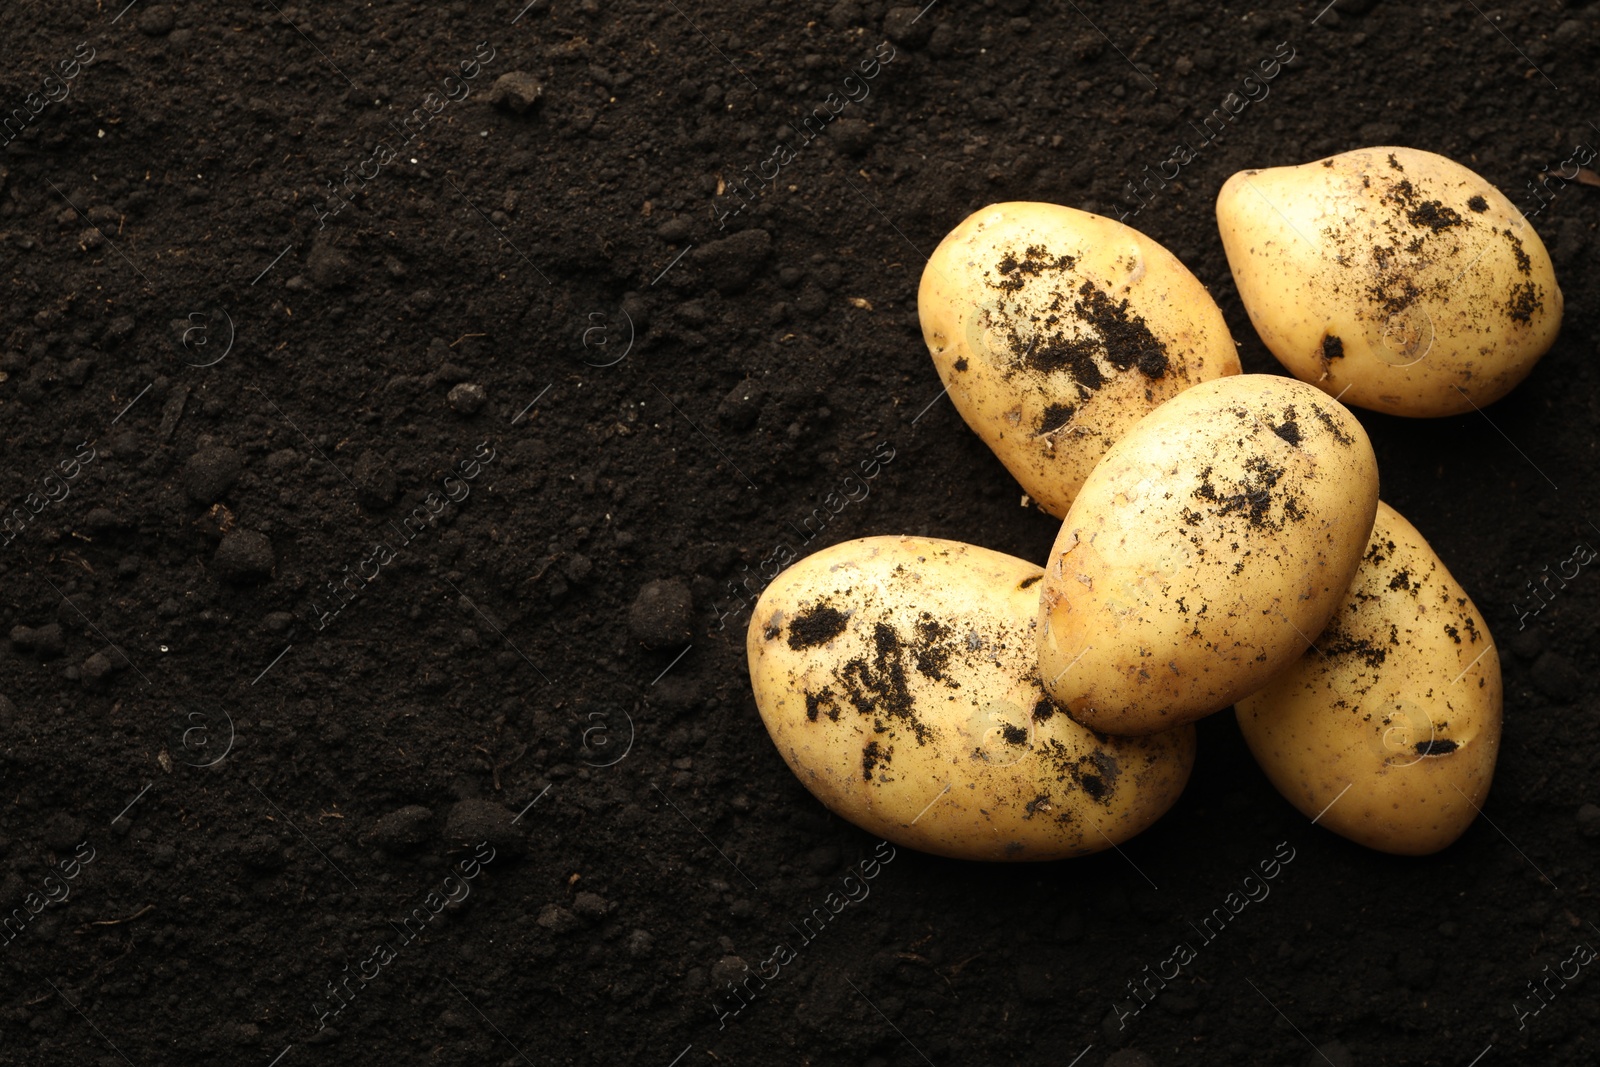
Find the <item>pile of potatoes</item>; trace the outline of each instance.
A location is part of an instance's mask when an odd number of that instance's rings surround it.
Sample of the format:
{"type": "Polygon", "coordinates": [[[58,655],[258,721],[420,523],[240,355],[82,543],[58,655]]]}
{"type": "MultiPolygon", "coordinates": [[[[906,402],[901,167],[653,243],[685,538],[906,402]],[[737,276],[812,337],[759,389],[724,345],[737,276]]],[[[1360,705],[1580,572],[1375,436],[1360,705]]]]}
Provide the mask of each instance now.
{"type": "Polygon", "coordinates": [[[1446,847],[1471,825],[1487,795],[1502,729],[1499,657],[1483,617],[1419,532],[1379,498],[1377,461],[1362,425],[1341,402],[1411,417],[1449,415],[1493,402],[1524,378],[1558,333],[1563,303],[1544,244],[1504,196],[1467,168],[1426,151],[1384,147],[1232,176],[1218,195],[1218,228],[1244,307],[1265,344],[1295,377],[1243,374],[1223,316],[1201,283],[1165,248],[1120,222],[1043,202],[993,204],[966,219],[942,241],[924,270],[918,302],[926,343],[956,408],[1041,508],[1064,521],[1044,566],[953,540],[881,535],[834,545],[797,562],[766,587],[752,616],[746,644],[756,703],[779,752],[808,789],[837,814],[898,844],[960,859],[1043,860],[1090,854],[1121,843],[1157,821],[1182,793],[1196,759],[1195,721],[1232,706],[1247,744],[1276,789],[1316,823],[1375,850],[1420,856],[1446,847]]]}

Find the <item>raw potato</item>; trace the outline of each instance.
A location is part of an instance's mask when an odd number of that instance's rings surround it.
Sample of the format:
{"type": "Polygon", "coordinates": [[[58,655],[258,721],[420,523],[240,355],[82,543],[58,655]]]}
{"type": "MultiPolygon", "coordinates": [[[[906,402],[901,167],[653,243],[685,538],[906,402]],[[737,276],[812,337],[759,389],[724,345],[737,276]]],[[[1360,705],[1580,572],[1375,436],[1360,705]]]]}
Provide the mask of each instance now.
{"type": "Polygon", "coordinates": [[[1457,839],[1476,817],[1486,797],[1496,762],[1501,731],[1502,689],[1498,655],[1484,619],[1418,531],[1386,504],[1380,504],[1367,553],[1338,614],[1310,651],[1260,691],[1240,701],[1236,709],[1241,731],[1262,768],[1282,795],[1318,824],[1368,847],[1395,854],[1420,855],[1439,851],[1457,839]]]}
{"type": "Polygon", "coordinates": [[[1311,386],[1277,375],[1240,375],[1197,385],[1155,410],[1112,447],[1081,490],[1053,546],[1040,596],[1039,669],[1046,688],[1076,720],[1102,733],[1134,736],[1168,729],[1218,711],[1258,688],[1302,653],[1338,607],[1366,545],[1378,499],[1378,468],[1367,435],[1349,411],[1311,386]]]}
{"type": "Polygon", "coordinates": [[[784,571],[762,592],[746,638],[757,707],[780,753],[810,792],[840,816],[897,844],[959,859],[1045,860],[1089,854],[1127,840],[1157,820],[1178,798],[1193,766],[1194,728],[1138,739],[1102,738],[1073,722],[1045,697],[1037,680],[1033,633],[1040,568],[1017,558],[952,541],[906,537],[870,537],[828,547],[784,571]]]}
{"type": "Polygon", "coordinates": [[[925,340],[955,407],[1035,501],[1054,517],[1064,516],[1080,486],[1109,446],[1150,410],[1196,382],[1241,372],[1236,348],[1221,313],[1203,285],[1164,246],[1115,220],[1051,203],[1014,202],[991,205],[966,218],[940,243],[923,272],[917,302],[925,340]]]}
{"type": "Polygon", "coordinates": [[[1290,372],[1353,405],[1404,416],[1446,416],[1489,405],[1517,385],[1557,339],[1564,303],[1544,244],[1511,201],[1476,173],[1442,156],[1407,148],[1381,147],[1352,151],[1305,165],[1246,171],[1233,175],[1218,194],[1217,213],[1223,244],[1244,306],[1264,343],[1290,372]]]}

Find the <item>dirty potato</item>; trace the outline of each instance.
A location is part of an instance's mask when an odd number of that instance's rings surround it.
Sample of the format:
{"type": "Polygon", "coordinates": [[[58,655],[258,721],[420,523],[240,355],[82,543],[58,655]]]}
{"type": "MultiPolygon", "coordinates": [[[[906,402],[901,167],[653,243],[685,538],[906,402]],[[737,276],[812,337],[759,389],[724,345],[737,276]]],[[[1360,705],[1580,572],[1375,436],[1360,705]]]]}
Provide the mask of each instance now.
{"type": "Polygon", "coordinates": [[[1335,617],[1309,651],[1259,691],[1239,701],[1235,710],[1246,742],[1278,792],[1318,824],[1372,849],[1413,856],[1435,852],[1455,841],[1475,819],[1487,795],[1497,758],[1501,730],[1502,688],[1498,655],[1484,618],[1419,532],[1388,505],[1380,503],[1367,550],[1335,617]]]}
{"type": "Polygon", "coordinates": [[[940,243],[924,270],[917,300],[926,344],[956,409],[1036,502],[1053,516],[1063,517],[1081,485],[1105,451],[1146,413],[1194,383],[1241,372],[1235,346],[1221,313],[1203,285],[1163,246],[1120,222],[1061,205],[1017,202],[992,205],[969,216],[940,243]]]}
{"type": "Polygon", "coordinates": [[[1052,548],[1040,594],[1039,670],[1046,689],[1076,720],[1104,734],[1135,735],[1170,729],[1225,708],[1262,685],[1299,655],[1336,609],[1366,546],[1379,493],[1376,461],[1367,436],[1349,411],[1310,385],[1275,375],[1239,375],[1198,385],[1156,409],[1114,445],[1085,482],[1052,548]]]}
{"type": "Polygon", "coordinates": [[[1069,719],[1043,692],[1037,679],[1034,634],[1040,568],[1020,559],[952,541],[907,537],[869,537],[829,547],[786,569],[762,592],[747,633],[748,660],[757,707],[781,755],[809,790],[838,815],[897,844],[959,859],[1044,860],[1085,855],[1127,840],[1159,818],[1180,795],[1193,765],[1195,740],[1192,726],[1140,739],[1100,737],[1069,719]]]}
{"type": "Polygon", "coordinates": [[[1470,170],[1440,155],[1402,147],[1357,149],[1304,165],[1239,172],[1223,185],[1216,208],[1221,237],[1243,303],[1262,340],[1290,372],[1353,405],[1402,416],[1446,416],[1489,405],[1522,381],[1557,338],[1564,308],[1549,255],[1533,227],[1498,189],[1470,170]]]}

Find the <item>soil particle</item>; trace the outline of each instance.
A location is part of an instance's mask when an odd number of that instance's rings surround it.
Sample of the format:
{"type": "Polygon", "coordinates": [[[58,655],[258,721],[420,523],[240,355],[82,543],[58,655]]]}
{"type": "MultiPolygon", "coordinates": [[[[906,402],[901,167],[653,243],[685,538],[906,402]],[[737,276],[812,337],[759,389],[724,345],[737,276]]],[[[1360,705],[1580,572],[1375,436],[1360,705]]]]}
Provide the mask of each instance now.
{"type": "Polygon", "coordinates": [[[1075,257],[1065,254],[1053,256],[1042,246],[1034,245],[1026,248],[1021,260],[1013,253],[1007,253],[997,262],[997,269],[1005,278],[994,287],[1010,292],[1015,292],[1024,288],[1026,278],[1038,277],[1048,270],[1060,272],[1074,269],[1076,262],[1075,257]]]}
{"type": "Polygon", "coordinates": [[[1030,347],[1024,351],[1024,360],[1029,367],[1041,373],[1068,372],[1072,379],[1085,390],[1092,391],[1099,389],[1104,384],[1104,378],[1095,357],[1102,347],[1097,341],[1081,338],[1061,338],[1030,347]]]}
{"type": "Polygon", "coordinates": [[[391,506],[398,500],[400,493],[398,478],[392,467],[373,451],[367,450],[362,452],[353,465],[350,473],[355,485],[358,500],[362,506],[370,510],[379,511],[391,506]]]}
{"type": "Polygon", "coordinates": [[[912,651],[914,662],[919,672],[936,680],[945,680],[950,657],[955,648],[947,642],[953,632],[950,628],[924,613],[916,625],[917,642],[912,651]]]}
{"type": "Polygon", "coordinates": [[[905,647],[896,631],[885,622],[874,624],[872,644],[875,651],[870,661],[865,657],[859,656],[847,662],[841,672],[846,697],[859,714],[879,719],[900,720],[910,726],[919,744],[926,744],[932,737],[932,730],[915,715],[915,702],[909,690],[905,661],[905,647]]]}
{"type": "Polygon", "coordinates": [[[1342,340],[1337,335],[1328,334],[1324,336],[1321,348],[1322,361],[1326,364],[1344,356],[1342,340]]]}
{"type": "Polygon", "coordinates": [[[1071,420],[1075,412],[1074,405],[1059,403],[1052,403],[1043,410],[1037,432],[1046,433],[1064,428],[1071,420]]]}
{"type": "Polygon", "coordinates": [[[830,721],[838,722],[839,716],[839,710],[831,687],[825,687],[819,692],[805,694],[807,721],[816,722],[820,714],[825,713],[830,721]]]}
{"type": "Polygon", "coordinates": [[[1423,756],[1442,756],[1455,751],[1459,744],[1455,741],[1448,739],[1431,739],[1427,741],[1418,742],[1415,747],[1417,754],[1423,756]]]}
{"type": "Polygon", "coordinates": [[[528,72],[513,71],[501,75],[492,84],[487,97],[489,103],[520,115],[524,114],[536,106],[543,97],[543,89],[537,78],[528,72]]]}
{"type": "Polygon", "coordinates": [[[270,540],[260,532],[236,528],[224,535],[213,557],[213,566],[219,577],[228,582],[244,585],[263,582],[271,578],[275,564],[275,556],[270,540]]]}
{"type": "MultiPolygon", "coordinates": [[[[1200,484],[1193,492],[1194,497],[1211,505],[1211,513],[1215,516],[1242,514],[1253,529],[1282,529],[1282,522],[1271,520],[1270,515],[1274,502],[1273,491],[1286,472],[1285,468],[1274,466],[1265,456],[1254,456],[1244,464],[1247,475],[1227,491],[1219,492],[1212,482],[1212,467],[1202,470],[1200,484]]],[[[1279,494],[1283,518],[1291,520],[1303,517],[1298,502],[1293,496],[1279,494]]]]}
{"type": "Polygon", "coordinates": [[[185,490],[190,499],[196,503],[208,505],[221,499],[235,484],[243,470],[243,457],[236,449],[222,446],[214,446],[201,449],[192,455],[185,465],[183,476],[185,490]]]}
{"type": "Polygon", "coordinates": [[[80,678],[85,687],[92,690],[100,690],[105,688],[116,668],[116,664],[111,656],[104,652],[96,652],[86,659],[80,669],[80,678]]]}
{"type": "Polygon", "coordinates": [[[1168,370],[1169,362],[1165,349],[1141,316],[1129,310],[1129,302],[1125,300],[1118,304],[1086,280],[1080,288],[1081,301],[1074,307],[1077,312],[1100,336],[1110,363],[1121,371],[1135,366],[1144,377],[1153,380],[1162,378],[1168,370]]]}
{"type": "Polygon", "coordinates": [[[11,641],[20,651],[31,652],[40,662],[57,658],[65,654],[66,648],[62,627],[59,623],[50,623],[36,628],[20,625],[13,628],[9,635],[11,641]]]}
{"type": "Polygon", "coordinates": [[[544,906],[535,920],[536,925],[552,934],[559,935],[572,933],[582,928],[583,923],[572,911],[559,905],[552,903],[544,906]]]}
{"type": "Polygon", "coordinates": [[[770,234],[762,229],[749,229],[720,240],[713,241],[694,249],[690,256],[712,286],[724,295],[737,294],[747,288],[761,272],[772,254],[773,244],[770,234]]]}
{"type": "Polygon", "coordinates": [[[1509,228],[1501,231],[1511,246],[1516,265],[1517,272],[1525,277],[1531,276],[1532,270],[1531,261],[1520,238],[1509,228]]]}
{"type": "Polygon", "coordinates": [[[863,748],[862,765],[863,779],[870,781],[873,777],[873,771],[881,765],[888,762],[889,755],[876,740],[867,743],[863,748]]]}
{"type": "Polygon", "coordinates": [[[658,579],[645,583],[635,597],[628,611],[627,622],[630,635],[646,648],[657,649],[681,646],[691,640],[694,620],[692,594],[687,586],[675,579],[658,579]]]}
{"type": "Polygon", "coordinates": [[[1507,314],[1514,321],[1524,323],[1531,322],[1532,316],[1544,306],[1536,288],[1532,282],[1523,282],[1513,288],[1507,303],[1507,314]]]}
{"type": "Polygon", "coordinates": [[[172,8],[166,5],[154,5],[145,9],[139,17],[137,24],[139,31],[147,36],[158,37],[165,36],[173,31],[176,24],[175,14],[172,8]]]}
{"type": "Polygon", "coordinates": [[[462,382],[452,387],[447,394],[447,402],[453,412],[464,417],[475,415],[484,406],[488,395],[482,386],[471,382],[462,382]]]}
{"type": "Polygon", "coordinates": [[[1315,416],[1324,429],[1328,431],[1335,441],[1342,446],[1349,447],[1354,444],[1354,437],[1346,431],[1330,413],[1319,407],[1314,410],[1315,416]]]}
{"type": "Polygon", "coordinates": [[[1435,200],[1429,200],[1411,208],[1407,213],[1407,218],[1413,225],[1426,228],[1434,232],[1465,224],[1465,220],[1453,209],[1435,200]]]}
{"type": "Polygon", "coordinates": [[[523,831],[517,826],[517,815],[504,806],[488,800],[478,799],[465,799],[453,805],[447,817],[442,833],[442,842],[447,849],[454,851],[473,850],[479,843],[486,842],[498,853],[502,852],[511,857],[522,856],[528,847],[523,831]]]}
{"type": "Polygon", "coordinates": [[[1365,663],[1367,667],[1375,669],[1385,662],[1388,652],[1383,646],[1375,644],[1367,638],[1354,638],[1336,629],[1331,628],[1319,637],[1316,643],[1317,649],[1325,656],[1331,658],[1345,656],[1351,656],[1359,659],[1365,663]]]}
{"type": "Polygon", "coordinates": [[[832,640],[845,630],[848,622],[848,615],[827,604],[819,604],[796,616],[790,625],[788,644],[791,649],[798,650],[818,646],[832,640]]]}
{"type": "MultiPolygon", "coordinates": [[[[1059,292],[1049,315],[1025,320],[1023,311],[995,313],[1008,333],[1017,364],[1043,374],[1066,372],[1079,387],[1082,397],[1104,386],[1105,376],[1100,360],[1119,372],[1136,368],[1147,380],[1163,379],[1171,365],[1164,347],[1141,316],[1131,310],[1127,299],[1118,303],[1086,279],[1080,283],[1070,309],[1059,308],[1066,296],[1059,292]],[[1070,316],[1085,328],[1069,333],[1060,328],[1061,316],[1070,316]]],[[[1052,264],[1035,255],[1043,250],[1030,247],[1028,258],[1020,261],[1009,255],[997,264],[1004,278],[992,286],[1004,292],[1015,292],[1027,284],[1025,277],[1049,269],[1063,269],[1071,266],[1071,257],[1062,257],[1052,264]]]]}
{"type": "Polygon", "coordinates": [[[882,31],[889,39],[910,49],[917,49],[927,43],[933,31],[932,21],[922,18],[923,10],[913,6],[896,6],[888,9],[883,18],[882,31]]]}
{"type": "Polygon", "coordinates": [[[429,840],[432,833],[434,814],[429,808],[421,805],[407,805],[385,815],[377,820],[367,838],[368,843],[392,855],[406,854],[419,848],[429,840]]]}

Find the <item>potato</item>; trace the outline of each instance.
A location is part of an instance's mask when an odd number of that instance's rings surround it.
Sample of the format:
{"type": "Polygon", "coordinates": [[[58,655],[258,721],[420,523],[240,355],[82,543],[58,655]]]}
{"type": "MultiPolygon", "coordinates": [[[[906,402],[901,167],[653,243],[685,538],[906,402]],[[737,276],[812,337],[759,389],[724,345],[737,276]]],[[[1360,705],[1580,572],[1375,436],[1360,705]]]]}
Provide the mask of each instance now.
{"type": "Polygon", "coordinates": [[[1117,221],[1054,204],[1020,202],[991,205],[969,216],[940,243],[923,272],[918,297],[919,316],[930,353],[957,410],[1037,503],[1056,518],[1064,516],[1080,486],[1108,447],[1151,409],[1197,382],[1241,372],[1236,348],[1220,311],[1200,282],[1163,246],[1117,221]]]}
{"type": "Polygon", "coordinates": [[[1380,503],[1367,552],[1337,615],[1306,654],[1257,692],[1239,702],[1236,711],[1242,734],[1263,770],[1282,795],[1318,824],[1370,848],[1403,855],[1427,855],[1450,845],[1472,823],[1485,799],[1496,763],[1501,730],[1502,688],[1498,654],[1484,619],[1418,531],[1388,505],[1380,503]]]}
{"type": "Polygon", "coordinates": [[[1243,374],[1196,385],[1153,411],[1110,449],[1082,487],[1053,546],[1040,594],[1039,666],[1045,689],[1079,722],[1106,734],[1133,735],[1163,731],[1219,710],[1258,688],[1301,654],[1337,608],[1367,543],[1378,497],[1377,465],[1367,436],[1350,412],[1313,387],[1285,377],[1243,374]]]}
{"type": "Polygon", "coordinates": [[[1549,256],[1538,235],[1506,197],[1477,174],[1442,156],[1407,148],[1383,147],[1352,151],[1307,164],[1233,174],[1220,191],[1216,209],[1222,240],[1243,304],[1264,343],[1291,373],[1352,404],[1396,415],[1443,417],[1491,404],[1522,380],[1557,337],[1564,305],[1549,256]]]}
{"type": "Polygon", "coordinates": [[[805,786],[834,813],[897,844],[957,859],[1043,860],[1086,855],[1125,841],[1154,822],[1179,797],[1194,763],[1195,737],[1192,727],[1137,740],[1098,737],[1069,719],[1045,695],[1037,682],[1033,633],[1040,567],[1010,556],[944,539],[879,536],[834,545],[796,563],[767,586],[755,607],[747,639],[750,672],[758,709],[780,753],[805,786]]]}

